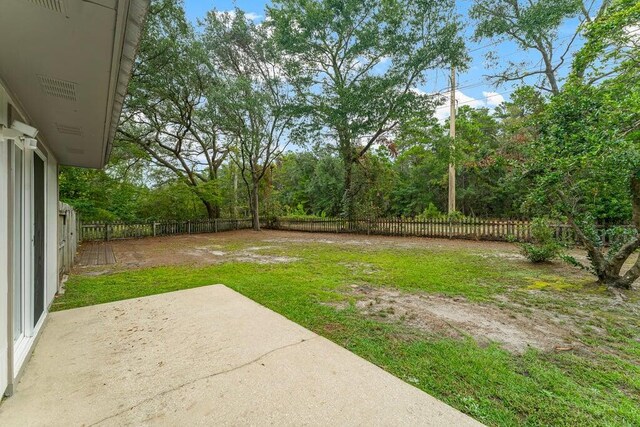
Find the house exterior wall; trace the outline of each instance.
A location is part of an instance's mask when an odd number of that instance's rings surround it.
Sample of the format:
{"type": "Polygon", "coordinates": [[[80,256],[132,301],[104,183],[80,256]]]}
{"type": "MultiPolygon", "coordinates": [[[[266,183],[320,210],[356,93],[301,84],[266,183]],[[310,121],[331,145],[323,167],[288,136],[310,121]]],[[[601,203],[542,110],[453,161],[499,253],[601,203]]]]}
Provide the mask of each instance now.
{"type": "MultiPolygon", "coordinates": [[[[13,195],[11,155],[17,135],[5,132],[0,126],[0,395],[12,393],[13,386],[33,348],[57,290],[58,280],[57,270],[58,198],[58,162],[54,155],[43,143],[39,141],[37,150],[22,149],[24,158],[23,185],[21,191],[23,203],[23,214],[21,218],[13,218],[13,195]],[[22,250],[22,278],[24,287],[31,286],[33,266],[32,246],[33,216],[32,168],[33,156],[37,156],[36,151],[45,157],[44,227],[44,312],[37,326],[25,324],[26,338],[14,349],[13,330],[13,271],[16,265],[13,259],[13,230],[21,224],[23,228],[22,250]]],[[[0,85],[0,103],[12,103],[0,85]]],[[[0,118],[0,123],[7,123],[7,117],[0,118]]],[[[11,109],[0,109],[0,115],[11,109]]],[[[29,302],[25,310],[28,319],[29,302]]]]}

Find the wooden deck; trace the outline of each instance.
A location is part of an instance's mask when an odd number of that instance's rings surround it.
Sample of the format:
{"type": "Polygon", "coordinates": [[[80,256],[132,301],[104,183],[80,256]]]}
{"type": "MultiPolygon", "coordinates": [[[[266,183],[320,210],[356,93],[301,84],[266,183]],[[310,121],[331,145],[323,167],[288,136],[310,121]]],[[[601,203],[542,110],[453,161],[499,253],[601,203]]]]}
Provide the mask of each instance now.
{"type": "Polygon", "coordinates": [[[117,263],[111,244],[107,242],[86,242],[82,244],[78,260],[78,264],[82,266],[108,265],[117,263]]]}

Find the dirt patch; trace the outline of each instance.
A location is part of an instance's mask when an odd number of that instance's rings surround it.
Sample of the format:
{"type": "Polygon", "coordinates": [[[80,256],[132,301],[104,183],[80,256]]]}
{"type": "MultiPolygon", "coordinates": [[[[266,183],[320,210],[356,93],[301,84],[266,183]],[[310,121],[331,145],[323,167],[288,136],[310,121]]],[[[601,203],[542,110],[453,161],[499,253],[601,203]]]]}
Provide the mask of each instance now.
{"type": "Polygon", "coordinates": [[[246,262],[262,264],[274,264],[289,263],[294,262],[300,259],[296,257],[280,256],[262,255],[249,252],[245,251],[241,251],[231,255],[230,260],[237,262],[246,262]]]}
{"type": "Polygon", "coordinates": [[[544,351],[559,351],[575,348],[580,345],[574,338],[571,328],[559,324],[564,319],[554,319],[539,310],[525,315],[495,305],[469,302],[463,298],[417,293],[408,293],[391,289],[354,285],[350,293],[357,298],[356,307],[364,313],[380,320],[399,322],[426,332],[458,339],[469,335],[482,345],[499,342],[505,349],[518,354],[525,352],[529,347],[544,351]]]}
{"type": "MultiPolygon", "coordinates": [[[[267,251],[293,244],[324,244],[333,246],[344,245],[369,250],[389,248],[470,249],[472,253],[485,254],[495,252],[517,254],[517,247],[507,243],[423,238],[413,237],[363,236],[349,234],[311,233],[266,230],[259,232],[248,230],[240,230],[220,233],[154,237],[113,241],[109,242],[115,255],[116,264],[109,267],[108,271],[114,271],[168,265],[207,265],[230,261],[238,261],[268,263],[294,262],[296,258],[268,255],[257,251],[267,251]],[[251,247],[243,248],[247,242],[254,242],[251,247]]],[[[88,268],[79,268],[75,272],[81,274],[88,268]]],[[[88,249],[89,245],[80,248],[81,252],[88,249]]]]}
{"type": "Polygon", "coordinates": [[[510,260],[526,260],[526,258],[522,255],[518,253],[508,252],[493,252],[491,253],[485,253],[479,255],[483,258],[494,258],[510,260]]]}
{"type": "Polygon", "coordinates": [[[197,247],[185,253],[189,255],[207,260],[212,263],[221,262],[245,262],[263,264],[275,264],[295,262],[300,259],[294,257],[269,255],[256,253],[259,250],[271,248],[270,246],[260,247],[250,247],[242,250],[225,252],[226,251],[216,250],[211,247],[203,246],[205,247],[197,247]]]}
{"type": "Polygon", "coordinates": [[[377,273],[382,271],[374,265],[369,263],[363,262],[342,262],[338,264],[345,267],[353,273],[369,275],[377,273]]]}
{"type": "MultiPolygon", "coordinates": [[[[171,236],[137,239],[122,240],[110,242],[114,252],[117,263],[107,266],[96,267],[78,264],[74,267],[74,274],[89,275],[107,274],[123,270],[171,265],[189,265],[200,266],[232,262],[245,262],[263,264],[279,264],[299,261],[297,257],[282,256],[278,254],[268,254],[269,250],[278,247],[271,245],[253,246],[242,248],[246,242],[262,243],[260,239],[265,234],[246,231],[180,236],[171,236]]],[[[80,247],[81,252],[90,249],[90,243],[80,247]]],[[[269,237],[273,234],[265,232],[269,237]]]]}

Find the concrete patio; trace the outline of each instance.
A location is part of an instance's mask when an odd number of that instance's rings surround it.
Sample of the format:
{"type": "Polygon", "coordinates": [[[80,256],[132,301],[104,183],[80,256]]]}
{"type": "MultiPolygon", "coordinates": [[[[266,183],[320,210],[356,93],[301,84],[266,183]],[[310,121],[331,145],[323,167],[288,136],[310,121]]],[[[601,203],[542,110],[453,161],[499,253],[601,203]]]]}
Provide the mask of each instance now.
{"type": "Polygon", "coordinates": [[[200,288],[53,313],[18,386],[15,395],[0,404],[0,425],[135,425],[144,423],[166,425],[425,425],[451,426],[479,425],[476,421],[333,343],[311,332],[222,285],[200,288]]]}

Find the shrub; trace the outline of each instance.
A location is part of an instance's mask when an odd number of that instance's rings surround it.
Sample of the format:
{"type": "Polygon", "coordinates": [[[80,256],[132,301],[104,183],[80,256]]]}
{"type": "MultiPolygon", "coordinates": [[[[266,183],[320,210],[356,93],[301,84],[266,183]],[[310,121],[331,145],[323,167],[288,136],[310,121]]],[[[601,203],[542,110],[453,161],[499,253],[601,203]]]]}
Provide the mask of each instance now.
{"type": "Polygon", "coordinates": [[[456,210],[451,213],[447,215],[448,219],[456,221],[457,220],[462,220],[466,218],[466,216],[461,212],[456,210]]]}
{"type": "Polygon", "coordinates": [[[449,219],[453,221],[461,220],[466,218],[464,214],[459,211],[455,211],[450,214],[446,214],[441,212],[434,204],[430,202],[428,206],[424,210],[421,214],[416,215],[415,219],[419,220],[440,219],[449,219]]]}
{"type": "Polygon", "coordinates": [[[437,218],[441,218],[444,216],[434,204],[431,201],[427,207],[426,207],[422,213],[417,215],[415,219],[422,220],[433,219],[437,218]]]}
{"type": "Polygon", "coordinates": [[[519,246],[522,254],[533,263],[547,262],[561,255],[561,246],[554,238],[552,229],[549,226],[547,218],[534,218],[531,224],[532,243],[520,243],[519,246]]]}

